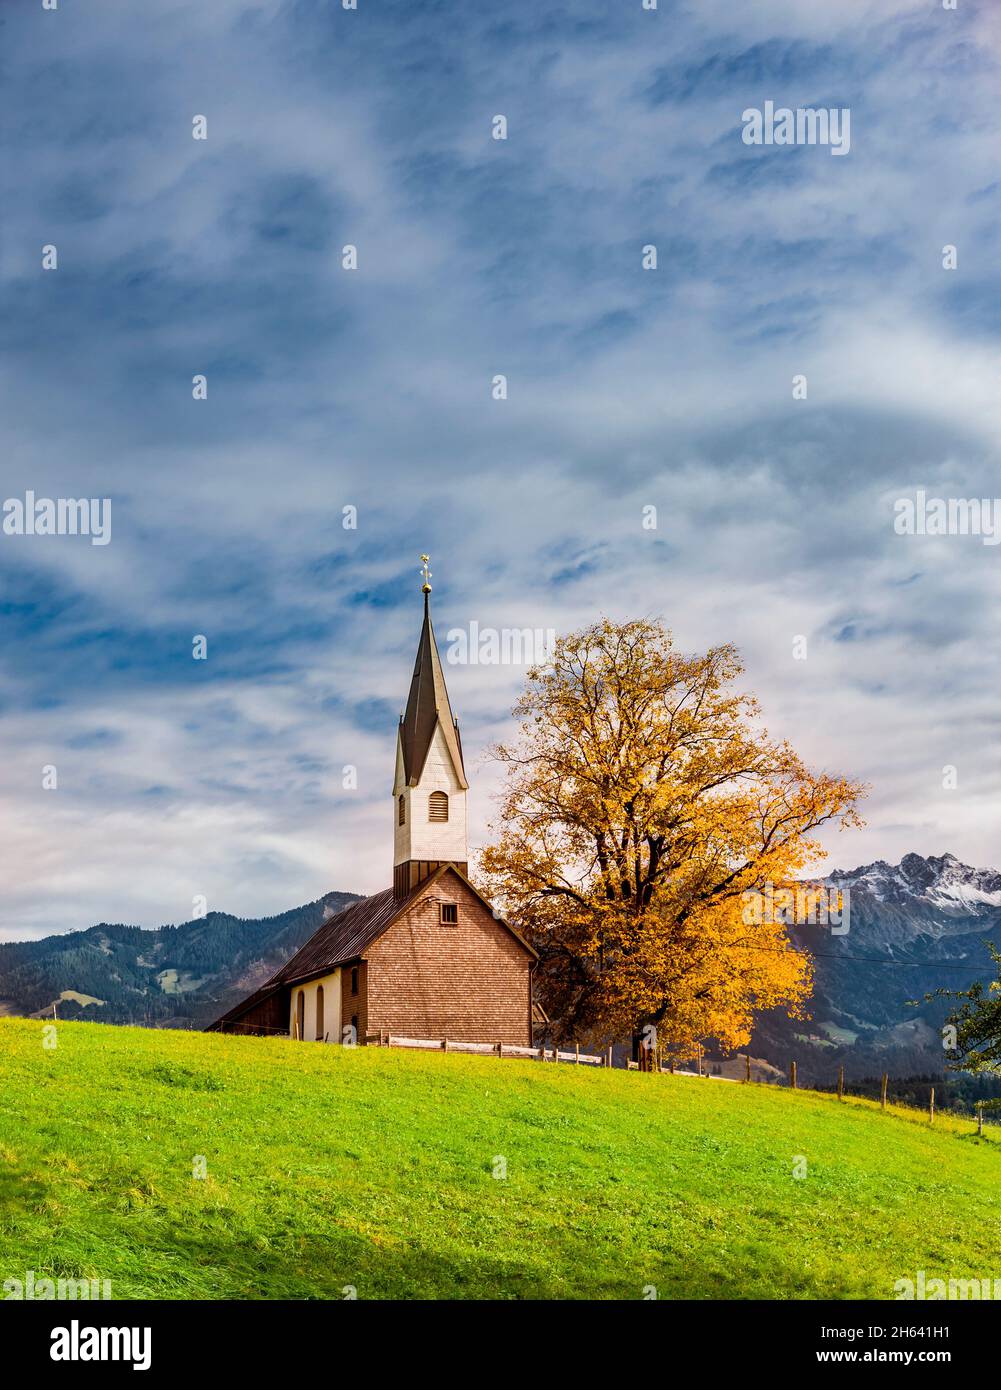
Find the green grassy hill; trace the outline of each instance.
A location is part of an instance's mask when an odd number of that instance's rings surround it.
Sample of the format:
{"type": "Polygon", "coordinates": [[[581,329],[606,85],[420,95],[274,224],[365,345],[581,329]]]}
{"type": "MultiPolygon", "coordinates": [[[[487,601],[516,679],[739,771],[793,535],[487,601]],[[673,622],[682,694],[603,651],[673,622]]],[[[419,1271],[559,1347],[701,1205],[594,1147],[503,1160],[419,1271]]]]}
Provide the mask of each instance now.
{"type": "Polygon", "coordinates": [[[359,1298],[641,1298],[646,1285],[670,1297],[893,1297],[896,1278],[994,1276],[1001,1242],[1001,1156],[996,1138],[977,1140],[969,1123],[943,1118],[933,1129],[914,1112],[882,1113],[871,1103],[713,1081],[493,1059],[62,1023],[52,1052],[43,1047],[42,1023],[0,1018],[0,1281],[12,1276],[109,1278],[116,1298],[339,1298],[353,1285],[359,1298]],[[191,1176],[198,1155],[208,1164],[205,1179],[191,1176]]]}

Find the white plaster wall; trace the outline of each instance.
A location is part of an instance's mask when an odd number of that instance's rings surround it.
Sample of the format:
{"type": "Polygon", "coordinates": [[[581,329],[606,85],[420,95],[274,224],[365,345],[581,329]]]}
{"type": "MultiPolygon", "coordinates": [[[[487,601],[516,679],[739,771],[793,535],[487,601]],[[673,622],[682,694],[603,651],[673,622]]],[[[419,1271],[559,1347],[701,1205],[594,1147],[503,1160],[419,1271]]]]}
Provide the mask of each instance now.
{"type": "Polygon", "coordinates": [[[401,788],[398,780],[393,805],[394,829],[394,865],[412,860],[449,861],[462,862],[468,860],[466,791],[461,787],[440,724],[436,728],[419,786],[402,788],[406,806],[406,825],[400,826],[398,822],[398,797],[401,788]],[[444,823],[430,822],[428,818],[428,801],[431,791],[442,790],[449,796],[449,821],[444,823]]]}
{"type": "Polygon", "coordinates": [[[300,990],[305,994],[303,1041],[316,1041],[317,1006],[317,987],[322,985],[324,990],[324,1031],[330,1044],[341,1042],[341,973],[339,968],[331,974],[305,984],[294,986],[291,990],[289,1024],[290,1036],[295,1036],[297,999],[300,990]]]}

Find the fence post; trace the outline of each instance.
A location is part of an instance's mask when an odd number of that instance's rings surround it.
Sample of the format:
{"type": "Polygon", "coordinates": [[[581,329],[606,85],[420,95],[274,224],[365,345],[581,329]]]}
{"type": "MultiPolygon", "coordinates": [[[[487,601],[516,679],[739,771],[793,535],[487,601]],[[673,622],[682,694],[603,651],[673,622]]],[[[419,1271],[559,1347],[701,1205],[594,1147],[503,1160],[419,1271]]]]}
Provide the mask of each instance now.
{"type": "Polygon", "coordinates": [[[612,1045],[609,1045],[607,1052],[607,1064],[608,1068],[612,1068],[612,1058],[613,1052],[612,1045]]]}
{"type": "Polygon", "coordinates": [[[881,1108],[885,1111],[887,1103],[887,1096],[888,1074],[883,1072],[881,1080],[881,1095],[880,1099],[881,1103],[881,1108]]]}
{"type": "Polygon", "coordinates": [[[793,1090],[797,1088],[797,1065],[794,1059],[790,1064],[790,1086],[793,1090]]]}
{"type": "Polygon", "coordinates": [[[673,1075],[675,1074],[675,1059],[673,1053],[669,1060],[669,1066],[670,1074],[673,1075]]]}
{"type": "Polygon", "coordinates": [[[837,1093],[839,1101],[842,1101],[844,1096],[844,1067],[842,1064],[839,1068],[838,1083],[837,1093]]]}
{"type": "Polygon", "coordinates": [[[935,1087],[931,1086],[929,1108],[930,1123],[934,1124],[935,1108],[935,1087]]]}
{"type": "Polygon", "coordinates": [[[745,1083],[751,1083],[751,1062],[750,1055],[746,1053],[746,1070],[745,1083]]]}
{"type": "Polygon", "coordinates": [[[697,1043],[697,1069],[699,1077],[703,1075],[702,1064],[702,1047],[701,1043],[697,1043]]]}
{"type": "Polygon", "coordinates": [[[983,1136],[983,1102],[976,1102],[977,1118],[977,1132],[978,1136],[983,1136]]]}
{"type": "Polygon", "coordinates": [[[442,1039],[442,1044],[441,1044],[443,1052],[447,1053],[448,1049],[448,1042],[447,1037],[442,1039]]]}
{"type": "Polygon", "coordinates": [[[498,1041],[495,1045],[497,1054],[500,1059],[503,1055],[503,1045],[501,1041],[498,1041]]]}
{"type": "Polygon", "coordinates": [[[544,1041],[539,1050],[539,1060],[545,1063],[545,1046],[544,1041]]]}
{"type": "Polygon", "coordinates": [[[580,1050],[579,1043],[575,1043],[575,1064],[579,1066],[580,1054],[580,1050]]]}

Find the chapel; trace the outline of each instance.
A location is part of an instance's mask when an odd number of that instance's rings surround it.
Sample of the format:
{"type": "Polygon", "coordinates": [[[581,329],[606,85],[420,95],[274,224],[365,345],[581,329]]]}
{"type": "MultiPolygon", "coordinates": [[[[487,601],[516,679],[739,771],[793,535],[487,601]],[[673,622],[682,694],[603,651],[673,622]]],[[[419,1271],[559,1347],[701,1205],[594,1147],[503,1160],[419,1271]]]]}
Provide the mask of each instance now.
{"type": "Polygon", "coordinates": [[[533,1033],[532,974],[537,957],[532,947],[497,914],[468,876],[467,781],[458,722],[452,712],[432,624],[429,558],[423,555],[423,619],[408,699],[396,732],[395,772],[392,789],[393,867],[392,885],[333,914],[269,981],[211,1025],[210,1031],[270,1034],[286,1032],[293,1040],[361,1044],[398,1037],[531,1046],[533,1033]]]}

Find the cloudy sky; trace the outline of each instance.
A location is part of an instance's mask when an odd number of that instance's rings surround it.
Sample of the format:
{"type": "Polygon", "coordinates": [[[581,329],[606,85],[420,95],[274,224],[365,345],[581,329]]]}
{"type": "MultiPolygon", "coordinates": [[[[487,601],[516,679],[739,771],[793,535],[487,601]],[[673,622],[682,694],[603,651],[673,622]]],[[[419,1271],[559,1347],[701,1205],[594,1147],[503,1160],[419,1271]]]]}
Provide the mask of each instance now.
{"type": "MultiPolygon", "coordinates": [[[[251,917],[279,911],[335,888],[373,892],[391,881],[394,727],[409,684],[420,618],[418,554],[431,551],[438,637],[461,624],[569,629],[603,614],[663,618],[685,650],[737,642],[772,733],[787,736],[810,762],[871,782],[866,830],[831,838],[829,867],[948,850],[975,864],[999,864],[999,548],[971,536],[897,536],[892,522],[898,497],[1001,497],[1001,162],[998,105],[1001,16],[992,0],[836,0],[660,0],[655,12],[635,0],[358,0],[357,11],[327,0],[61,0],[57,11],[24,1],[3,7],[3,392],[0,497],[111,497],[113,540],[0,534],[0,941],[119,921],[151,926],[190,918],[193,900],[251,917]],[[851,109],[851,151],[744,144],[741,113],[765,104],[851,109]],[[42,247],[57,247],[58,269],[42,270],[42,247]],[[343,246],[357,246],[358,270],[342,268],[343,246]],[[207,637],[208,660],[191,659],[195,635],[207,637]],[[943,246],[957,247],[957,270],[943,269],[943,246]]],[[[448,674],[472,776],[471,840],[484,841],[497,776],[482,751],[507,729],[522,669],[454,666],[448,674]]]]}

